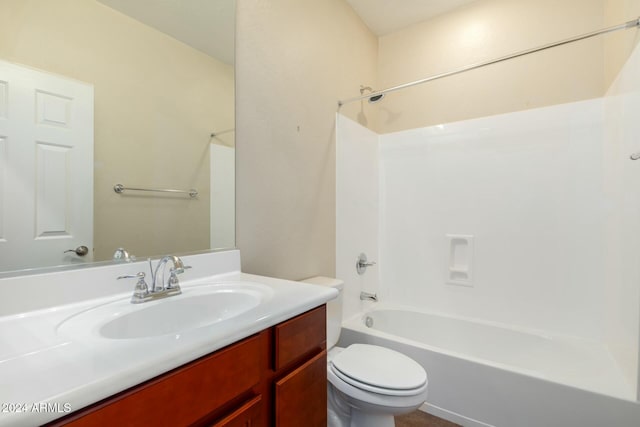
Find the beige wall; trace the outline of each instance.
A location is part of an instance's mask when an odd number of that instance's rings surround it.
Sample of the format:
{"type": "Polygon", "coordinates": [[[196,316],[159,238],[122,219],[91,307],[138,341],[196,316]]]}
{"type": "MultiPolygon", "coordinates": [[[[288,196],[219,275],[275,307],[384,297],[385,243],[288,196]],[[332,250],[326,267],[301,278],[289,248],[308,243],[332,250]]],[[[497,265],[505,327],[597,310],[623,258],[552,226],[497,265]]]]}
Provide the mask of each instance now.
{"type": "Polygon", "coordinates": [[[209,145],[211,132],[234,128],[234,79],[233,68],[92,0],[3,0],[0,4],[0,58],[91,83],[95,88],[95,193],[94,238],[96,259],[110,258],[116,247],[122,246],[139,256],[209,248],[209,145]],[[111,188],[116,184],[168,188],[196,188],[200,193],[199,199],[118,196],[111,188]]]}
{"type": "MultiPolygon", "coordinates": [[[[242,253],[244,271],[298,280],[316,274],[335,275],[335,141],[334,124],[338,98],[358,95],[360,84],[375,86],[377,40],[343,0],[242,0],[238,2],[236,71],[237,81],[237,244],[242,253]]],[[[352,118],[372,122],[372,117],[358,105],[352,105],[344,111],[352,118]]]]}
{"type": "MultiPolygon", "coordinates": [[[[380,86],[389,87],[427,77],[591,31],[603,27],[603,0],[481,0],[454,11],[380,38],[378,64],[380,86]]],[[[605,88],[603,73],[603,39],[596,38],[542,52],[440,80],[391,94],[379,106],[379,122],[377,128],[382,133],[521,110],[602,96],[605,88]]]]}
{"type": "MultiPolygon", "coordinates": [[[[604,59],[605,87],[609,88],[622,68],[631,53],[640,40],[640,31],[636,30],[628,30],[607,35],[604,42],[604,59]]],[[[604,14],[605,24],[608,26],[616,25],[640,17],[640,0],[604,0],[604,14]]]]}
{"type": "MultiPolygon", "coordinates": [[[[336,100],[357,96],[361,84],[381,89],[598,29],[640,15],[637,0],[484,0],[378,39],[363,25],[344,0],[244,0],[238,5],[237,72],[238,105],[237,243],[243,254],[243,267],[246,271],[295,279],[317,274],[335,274],[335,152],[334,117],[336,100]]],[[[620,44],[599,37],[392,94],[374,107],[360,101],[342,108],[342,113],[381,133],[586,99],[601,96],[639,38],[632,29],[620,44]]]]}

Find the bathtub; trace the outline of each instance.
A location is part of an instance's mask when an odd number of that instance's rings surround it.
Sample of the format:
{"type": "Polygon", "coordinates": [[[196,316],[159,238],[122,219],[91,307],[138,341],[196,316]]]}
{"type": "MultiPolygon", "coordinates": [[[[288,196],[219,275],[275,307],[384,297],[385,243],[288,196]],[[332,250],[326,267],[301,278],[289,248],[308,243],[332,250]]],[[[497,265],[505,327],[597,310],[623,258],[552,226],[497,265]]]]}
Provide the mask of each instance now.
{"type": "Polygon", "coordinates": [[[343,323],[339,345],[344,346],[357,342],[387,346],[408,355],[423,365],[429,375],[429,397],[422,410],[465,426],[530,427],[640,427],[640,405],[636,401],[635,387],[623,377],[605,346],[595,342],[510,327],[498,324],[418,311],[405,307],[376,304],[374,308],[343,323]]]}

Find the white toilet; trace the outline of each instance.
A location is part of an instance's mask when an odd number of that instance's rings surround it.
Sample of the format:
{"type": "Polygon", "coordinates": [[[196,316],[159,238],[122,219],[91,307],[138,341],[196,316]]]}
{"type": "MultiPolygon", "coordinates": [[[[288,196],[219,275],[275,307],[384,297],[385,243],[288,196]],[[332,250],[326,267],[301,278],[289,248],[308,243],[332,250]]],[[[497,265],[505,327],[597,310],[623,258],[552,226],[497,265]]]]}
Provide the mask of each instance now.
{"type": "Polygon", "coordinates": [[[336,279],[318,276],[302,282],[333,287],[340,292],[336,299],[327,303],[327,338],[328,360],[327,366],[328,390],[328,427],[394,427],[394,415],[411,412],[420,407],[426,400],[428,380],[425,370],[414,360],[396,351],[379,346],[363,344],[353,344],[345,348],[336,347],[341,328],[342,314],[342,296],[343,282],[336,279]]]}

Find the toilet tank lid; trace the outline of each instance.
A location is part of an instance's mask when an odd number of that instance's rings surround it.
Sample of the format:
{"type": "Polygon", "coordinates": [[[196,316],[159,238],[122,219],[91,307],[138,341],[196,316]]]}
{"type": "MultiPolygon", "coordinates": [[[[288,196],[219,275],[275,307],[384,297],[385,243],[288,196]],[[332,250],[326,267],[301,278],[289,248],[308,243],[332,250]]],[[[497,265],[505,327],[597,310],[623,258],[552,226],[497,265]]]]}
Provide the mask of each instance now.
{"type": "Polygon", "coordinates": [[[321,276],[317,276],[301,280],[301,282],[306,283],[317,285],[325,286],[335,288],[340,290],[343,289],[344,283],[343,281],[339,279],[321,276]]]}

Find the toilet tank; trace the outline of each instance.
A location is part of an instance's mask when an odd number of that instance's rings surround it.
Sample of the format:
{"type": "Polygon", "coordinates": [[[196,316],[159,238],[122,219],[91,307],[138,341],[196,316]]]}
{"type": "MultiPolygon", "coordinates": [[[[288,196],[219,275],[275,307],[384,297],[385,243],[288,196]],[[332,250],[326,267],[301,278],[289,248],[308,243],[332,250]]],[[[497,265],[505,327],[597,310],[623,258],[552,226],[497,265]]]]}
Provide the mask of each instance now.
{"type": "Polygon", "coordinates": [[[326,327],[327,339],[327,350],[328,350],[335,346],[338,341],[340,335],[342,319],[343,292],[344,282],[338,279],[320,276],[317,276],[300,281],[302,282],[317,285],[332,287],[338,290],[339,293],[337,298],[326,303],[327,309],[326,327]]]}

